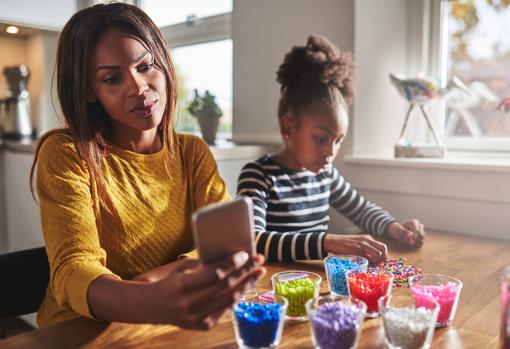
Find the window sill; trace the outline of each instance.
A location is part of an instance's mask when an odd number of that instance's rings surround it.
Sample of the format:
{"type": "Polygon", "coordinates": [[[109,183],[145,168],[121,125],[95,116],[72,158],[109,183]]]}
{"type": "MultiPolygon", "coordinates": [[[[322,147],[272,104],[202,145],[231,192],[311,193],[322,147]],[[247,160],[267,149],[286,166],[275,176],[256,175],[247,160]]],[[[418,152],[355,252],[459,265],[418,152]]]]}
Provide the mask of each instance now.
{"type": "Polygon", "coordinates": [[[506,173],[510,173],[510,155],[502,154],[465,153],[457,152],[450,152],[443,158],[395,158],[389,155],[367,154],[348,155],[344,157],[344,163],[351,165],[367,165],[387,167],[417,168],[430,169],[460,171],[487,172],[506,173]]]}

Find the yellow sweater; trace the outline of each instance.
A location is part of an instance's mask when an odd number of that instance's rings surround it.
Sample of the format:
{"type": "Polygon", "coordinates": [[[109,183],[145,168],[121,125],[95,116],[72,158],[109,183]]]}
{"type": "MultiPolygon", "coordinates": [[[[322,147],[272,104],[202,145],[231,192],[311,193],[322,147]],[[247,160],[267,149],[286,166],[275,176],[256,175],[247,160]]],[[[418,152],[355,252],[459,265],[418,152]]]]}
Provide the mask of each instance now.
{"type": "Polygon", "coordinates": [[[100,207],[95,185],[90,179],[86,164],[77,152],[71,137],[62,131],[49,136],[40,148],[37,170],[37,188],[40,204],[42,227],[51,270],[50,281],[45,298],[38,312],[38,324],[43,327],[82,315],[91,317],[87,301],[87,290],[92,281],[101,275],[108,274],[127,279],[166,263],[176,260],[178,256],[192,250],[192,238],[189,221],[193,211],[207,204],[228,199],[226,187],[218,173],[216,164],[206,144],[197,137],[177,134],[170,154],[166,147],[157,153],[146,155],[134,153],[112,145],[109,154],[103,161],[106,184],[106,198],[111,204],[111,214],[100,207]],[[170,176],[165,169],[163,160],[164,156],[170,156],[170,176]]]}

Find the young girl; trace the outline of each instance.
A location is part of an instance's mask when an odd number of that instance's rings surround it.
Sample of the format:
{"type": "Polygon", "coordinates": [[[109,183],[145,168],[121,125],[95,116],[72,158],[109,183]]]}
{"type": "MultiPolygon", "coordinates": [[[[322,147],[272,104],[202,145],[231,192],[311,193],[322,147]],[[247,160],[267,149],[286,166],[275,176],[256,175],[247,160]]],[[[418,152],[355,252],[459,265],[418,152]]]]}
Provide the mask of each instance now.
{"type": "Polygon", "coordinates": [[[256,256],[250,268],[247,253],[238,253],[212,265],[202,265],[195,259],[177,258],[191,250],[190,216],[194,210],[209,203],[228,199],[228,194],[207,145],[198,138],[174,133],[172,128],[176,99],[176,75],[162,34],[147,15],[137,7],[119,3],[90,7],[75,14],[64,27],[59,40],[57,56],[57,89],[67,128],[50,132],[41,139],[32,170],[37,166],[37,189],[40,205],[42,225],[51,272],[49,287],[38,314],[38,322],[42,327],[82,315],[112,321],[174,324],[185,328],[202,329],[212,326],[241,293],[251,288],[265,271],[261,266],[264,257],[256,256]]]}
{"type": "Polygon", "coordinates": [[[423,225],[415,219],[400,225],[390,214],[361,196],[331,165],[348,130],[348,109],[354,92],[353,66],[350,55],[342,53],[323,36],[311,35],[306,46],[295,47],[287,54],[277,73],[277,80],[281,85],[281,94],[278,110],[279,124],[284,143],[280,151],[273,155],[267,155],[244,166],[239,178],[237,194],[251,197],[254,203],[257,250],[272,261],[291,261],[305,259],[321,259],[330,252],[336,254],[353,254],[367,257],[371,261],[376,262],[386,258],[386,246],[368,235],[344,236],[328,233],[329,211],[330,205],[365,231],[376,237],[387,236],[410,246],[420,246],[424,236],[423,225]]]}

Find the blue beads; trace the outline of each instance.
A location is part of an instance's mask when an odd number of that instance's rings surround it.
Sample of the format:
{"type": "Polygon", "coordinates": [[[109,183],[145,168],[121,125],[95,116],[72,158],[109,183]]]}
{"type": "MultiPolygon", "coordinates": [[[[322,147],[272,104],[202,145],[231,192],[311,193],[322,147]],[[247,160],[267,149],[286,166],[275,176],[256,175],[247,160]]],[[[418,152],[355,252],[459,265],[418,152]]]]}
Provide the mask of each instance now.
{"type": "Polygon", "coordinates": [[[325,259],[324,263],[329,286],[332,293],[339,295],[349,295],[345,273],[349,270],[353,270],[361,272],[366,271],[368,263],[366,259],[357,256],[345,257],[334,257],[332,256],[325,259]]]}
{"type": "Polygon", "coordinates": [[[284,318],[284,312],[280,303],[270,303],[266,304],[251,302],[243,302],[237,304],[234,308],[234,313],[238,334],[242,340],[244,345],[253,348],[271,347],[277,339],[280,327],[280,323],[284,318]]]}

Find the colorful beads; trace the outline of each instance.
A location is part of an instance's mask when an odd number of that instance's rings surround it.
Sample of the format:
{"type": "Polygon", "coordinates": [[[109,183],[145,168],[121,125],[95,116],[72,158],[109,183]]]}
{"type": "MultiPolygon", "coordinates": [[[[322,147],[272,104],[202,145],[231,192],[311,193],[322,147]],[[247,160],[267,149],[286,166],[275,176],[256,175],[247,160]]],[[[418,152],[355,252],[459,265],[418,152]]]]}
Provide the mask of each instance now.
{"type": "Polygon", "coordinates": [[[306,301],[315,297],[316,289],[318,286],[309,278],[303,278],[299,279],[295,279],[288,281],[279,280],[274,284],[275,294],[287,298],[289,304],[287,311],[287,315],[291,317],[299,317],[306,316],[305,305],[306,301]]]}
{"type": "Polygon", "coordinates": [[[424,273],[422,271],[422,270],[411,265],[405,265],[407,258],[402,257],[397,259],[389,258],[383,263],[380,264],[379,267],[385,270],[394,274],[393,285],[395,287],[409,287],[408,280],[410,277],[424,273]]]}
{"type": "Polygon", "coordinates": [[[501,281],[501,306],[500,333],[501,349],[510,349],[510,266],[507,266],[503,274],[501,281]]]}
{"type": "Polygon", "coordinates": [[[366,303],[367,307],[367,311],[370,316],[378,316],[378,306],[377,302],[380,297],[388,295],[391,290],[393,275],[390,273],[378,268],[368,268],[367,272],[353,272],[349,271],[346,275],[349,289],[350,296],[359,299],[366,303]]]}
{"type": "Polygon", "coordinates": [[[460,291],[460,288],[458,284],[451,282],[439,285],[426,285],[418,284],[412,285],[411,290],[416,301],[416,305],[421,306],[425,301],[423,300],[432,296],[439,304],[440,308],[437,320],[439,326],[447,326],[453,319],[457,298],[460,291]]]}
{"type": "Polygon", "coordinates": [[[273,303],[265,304],[250,302],[237,303],[234,309],[234,319],[236,335],[241,339],[243,345],[254,348],[272,347],[278,339],[279,330],[281,333],[281,324],[284,320],[284,316],[285,312],[280,303],[273,303]]]}
{"type": "Polygon", "coordinates": [[[348,291],[345,273],[350,270],[362,272],[367,271],[368,262],[365,258],[357,256],[331,256],[325,258],[324,261],[325,270],[330,290],[333,294],[340,295],[349,295],[348,291]]]}
{"type": "Polygon", "coordinates": [[[417,349],[428,347],[425,343],[430,342],[435,325],[436,311],[430,309],[409,307],[404,307],[400,308],[389,308],[383,312],[383,322],[388,343],[397,348],[417,349]]]}
{"type": "Polygon", "coordinates": [[[328,303],[318,306],[315,312],[309,312],[309,316],[316,348],[327,349],[348,349],[354,347],[360,327],[360,323],[363,319],[362,310],[352,305],[340,303],[328,303]]]}

